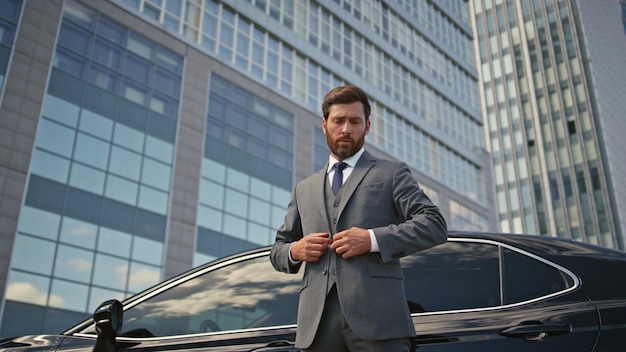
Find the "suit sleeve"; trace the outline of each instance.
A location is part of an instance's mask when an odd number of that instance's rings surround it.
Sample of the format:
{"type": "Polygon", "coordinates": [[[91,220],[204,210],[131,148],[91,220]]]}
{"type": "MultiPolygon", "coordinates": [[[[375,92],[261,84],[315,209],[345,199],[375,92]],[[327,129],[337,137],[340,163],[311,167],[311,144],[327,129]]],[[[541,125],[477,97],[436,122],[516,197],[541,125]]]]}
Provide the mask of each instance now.
{"type": "Polygon", "coordinates": [[[438,207],[434,205],[415,180],[408,166],[403,163],[398,163],[394,169],[393,174],[392,196],[396,211],[404,221],[399,223],[373,229],[379,245],[381,258],[385,262],[389,262],[422,250],[444,243],[447,239],[447,225],[438,207]]]}
{"type": "Polygon", "coordinates": [[[289,259],[289,254],[291,243],[303,238],[301,220],[297,204],[296,192],[298,192],[295,187],[292,193],[283,225],[278,229],[275,242],[270,251],[270,260],[274,268],[278,271],[289,273],[297,273],[302,265],[302,262],[294,263],[289,259]]]}

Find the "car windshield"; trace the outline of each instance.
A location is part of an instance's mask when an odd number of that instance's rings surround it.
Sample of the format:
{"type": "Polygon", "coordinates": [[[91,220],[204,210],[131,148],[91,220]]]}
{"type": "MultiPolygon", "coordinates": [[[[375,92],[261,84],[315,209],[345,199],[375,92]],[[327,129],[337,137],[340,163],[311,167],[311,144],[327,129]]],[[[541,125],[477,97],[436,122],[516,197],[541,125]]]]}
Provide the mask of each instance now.
{"type": "Polygon", "coordinates": [[[122,336],[135,337],[146,337],[180,335],[217,331],[235,330],[296,324],[298,295],[301,275],[286,275],[273,269],[266,255],[238,262],[209,272],[171,288],[125,311],[122,336]]]}

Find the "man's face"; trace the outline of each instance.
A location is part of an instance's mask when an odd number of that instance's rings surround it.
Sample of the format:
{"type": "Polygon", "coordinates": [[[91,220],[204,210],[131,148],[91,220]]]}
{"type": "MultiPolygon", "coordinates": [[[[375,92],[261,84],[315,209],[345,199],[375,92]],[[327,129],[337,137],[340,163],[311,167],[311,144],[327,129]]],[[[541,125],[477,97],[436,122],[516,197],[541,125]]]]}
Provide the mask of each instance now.
{"type": "Polygon", "coordinates": [[[329,115],[327,119],[322,119],[322,125],[323,131],[326,136],[327,143],[331,151],[339,161],[341,161],[356,154],[364,145],[365,137],[369,131],[370,125],[370,121],[365,119],[363,104],[360,101],[347,104],[332,104],[329,110],[329,115]]]}

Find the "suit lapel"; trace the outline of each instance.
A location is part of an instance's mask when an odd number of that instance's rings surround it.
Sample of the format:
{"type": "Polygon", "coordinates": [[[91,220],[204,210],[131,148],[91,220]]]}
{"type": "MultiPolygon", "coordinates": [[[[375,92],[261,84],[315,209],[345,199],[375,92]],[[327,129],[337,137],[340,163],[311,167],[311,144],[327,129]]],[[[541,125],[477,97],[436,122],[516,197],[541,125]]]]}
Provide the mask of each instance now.
{"type": "Polygon", "coordinates": [[[353,170],[350,176],[346,182],[342,187],[342,191],[341,202],[338,211],[338,217],[340,217],[346,205],[356,190],[358,186],[362,181],[371,168],[375,165],[376,159],[372,156],[366,151],[365,151],[358,161],[353,170]]]}

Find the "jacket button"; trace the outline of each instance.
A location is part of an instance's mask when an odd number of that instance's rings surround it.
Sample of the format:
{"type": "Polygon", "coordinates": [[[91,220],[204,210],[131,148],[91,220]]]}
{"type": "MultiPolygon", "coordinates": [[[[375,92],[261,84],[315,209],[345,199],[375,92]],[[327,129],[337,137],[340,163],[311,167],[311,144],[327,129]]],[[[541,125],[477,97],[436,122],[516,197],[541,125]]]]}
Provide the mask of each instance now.
{"type": "Polygon", "coordinates": [[[324,269],[322,273],[323,275],[327,275],[328,271],[327,269],[324,269]]]}

